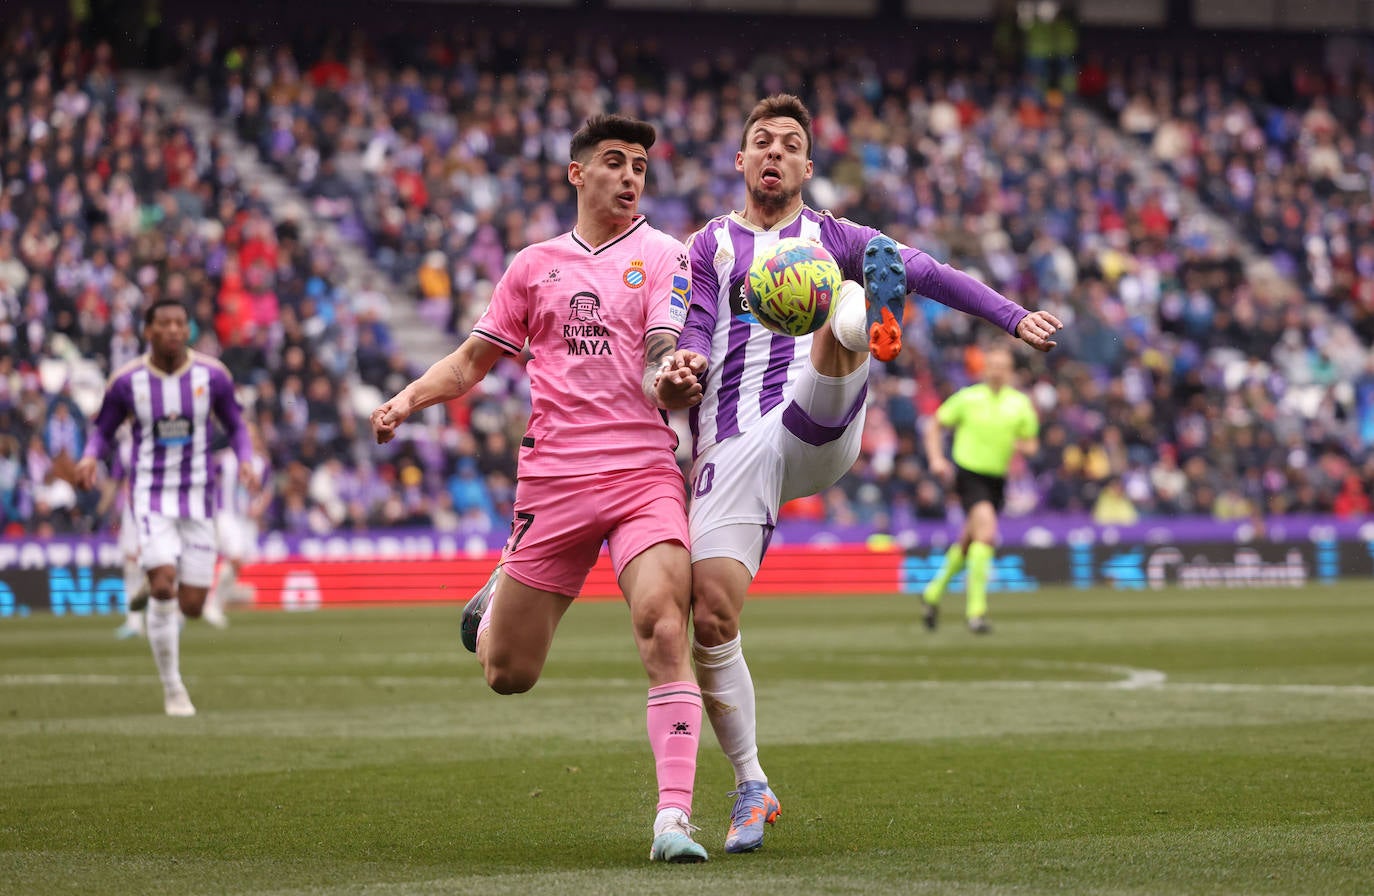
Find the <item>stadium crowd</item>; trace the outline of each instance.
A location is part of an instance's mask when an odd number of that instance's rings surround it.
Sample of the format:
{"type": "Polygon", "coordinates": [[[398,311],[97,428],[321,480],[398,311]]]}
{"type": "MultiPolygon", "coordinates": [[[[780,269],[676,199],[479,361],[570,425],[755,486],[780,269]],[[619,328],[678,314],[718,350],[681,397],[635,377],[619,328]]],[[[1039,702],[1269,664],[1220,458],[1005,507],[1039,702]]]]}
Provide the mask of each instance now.
{"type": "MultiPolygon", "coordinates": [[[[644,209],[656,226],[685,238],[702,220],[743,203],[733,161],[746,111],[766,92],[797,92],[816,113],[810,204],[874,226],[984,279],[1027,307],[1045,307],[1070,323],[1055,354],[1024,359],[1024,382],[1044,420],[1040,453],[1013,467],[1007,513],[1096,512],[1104,522],[1183,512],[1225,518],[1292,512],[1367,513],[1374,488],[1374,261],[1368,177],[1374,106],[1366,80],[1317,77],[1298,67],[1286,94],[1229,60],[1223,78],[1162,60],[1084,64],[1080,91],[1168,167],[1143,166],[1138,148],[1064,94],[1039,90],[959,43],[889,70],[859,46],[791,44],[773,54],[675,61],[652,41],[617,43],[607,36],[490,33],[471,28],[400,41],[335,34],[289,43],[263,43],[201,23],[181,32],[180,82],[309,198],[311,210],[366,247],[378,268],[409,292],[430,324],[466,334],[512,253],[571,225],[573,195],[565,177],[567,137],[586,115],[608,110],[642,116],[659,127],[644,209]],[[1247,279],[1240,254],[1184,203],[1179,184],[1193,188],[1299,285],[1295,290],[1247,279]],[[1232,182],[1250,180],[1250,200],[1232,182]]],[[[215,140],[201,147],[153,90],[140,96],[121,86],[106,52],[16,24],[5,38],[0,218],[0,508],[7,524],[30,531],[81,527],[80,499],[49,474],[52,458],[84,437],[81,409],[41,374],[46,359],[97,357],[104,371],[137,352],[136,308],[154,294],[185,295],[200,327],[200,345],[234,369],[272,450],[278,493],[268,524],[292,533],[407,524],[480,532],[505,528],[527,398],[518,360],[504,361],[477,392],[385,448],[368,445],[352,396],[362,389],[391,393],[413,373],[385,328],[387,296],[377,282],[350,293],[331,282],[331,259],[255,199],[215,140]]],[[[863,453],[853,472],[825,494],[787,507],[792,517],[883,526],[947,517],[947,495],[925,468],[917,427],[943,396],[978,377],[989,329],[925,300],[908,314],[910,351],[875,373],[863,453]]]]}
{"type": "Polygon", "coordinates": [[[93,518],[99,496],[78,493],[52,470],[58,457],[79,458],[105,376],[141,352],[142,309],[162,296],[182,299],[192,313],[194,346],[225,361],[244,388],[245,401],[276,455],[283,513],[300,503],[315,458],[347,454],[356,440],[357,422],[348,400],[356,354],[389,343],[383,296],[341,292],[331,280],[332,258],[322,243],[304,243],[294,222],[276,220],[253,186],[243,183],[217,138],[194,134],[180,110],[168,107],[155,84],[139,89],[117,76],[108,43],[86,44],[30,17],[22,17],[6,31],[0,77],[4,98],[0,145],[0,507],[4,529],[44,534],[83,531],[108,521],[93,518]]]}

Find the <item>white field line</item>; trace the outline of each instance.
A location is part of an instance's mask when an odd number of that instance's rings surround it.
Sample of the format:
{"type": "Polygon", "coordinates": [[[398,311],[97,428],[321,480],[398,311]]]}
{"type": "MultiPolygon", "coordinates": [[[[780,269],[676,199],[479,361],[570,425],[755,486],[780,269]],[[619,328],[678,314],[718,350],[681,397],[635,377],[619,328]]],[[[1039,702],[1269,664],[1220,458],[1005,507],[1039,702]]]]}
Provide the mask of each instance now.
{"type": "MultiPolygon", "coordinates": [[[[1346,685],[1283,683],[1170,682],[1164,671],[1120,665],[1032,660],[1016,661],[1027,668],[1075,670],[1113,676],[1103,681],[1038,679],[937,680],[933,679],[888,680],[865,682],[867,688],[1066,690],[1163,690],[1208,693],[1267,693],[1324,696],[1374,696],[1374,685],[1346,685]]],[[[203,676],[225,684],[248,685],[301,683],[314,685],[400,687],[424,684],[479,687],[481,680],[475,673],[471,675],[438,676],[368,675],[252,675],[236,674],[203,676]]],[[[147,685],[157,682],[156,674],[0,673],[0,686],[110,686],[147,685]]],[[[589,688],[644,687],[643,680],[626,678],[595,679],[577,678],[540,681],[541,691],[589,688]]],[[[809,686],[824,690],[846,690],[855,684],[848,681],[818,681],[809,686]]]]}

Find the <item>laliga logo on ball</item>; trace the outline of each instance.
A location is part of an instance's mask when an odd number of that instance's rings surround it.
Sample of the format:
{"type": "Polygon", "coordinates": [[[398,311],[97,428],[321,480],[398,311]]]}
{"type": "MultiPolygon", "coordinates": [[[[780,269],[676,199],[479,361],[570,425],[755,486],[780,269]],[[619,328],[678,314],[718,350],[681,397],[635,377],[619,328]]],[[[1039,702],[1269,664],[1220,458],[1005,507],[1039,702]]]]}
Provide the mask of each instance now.
{"type": "Polygon", "coordinates": [[[794,337],[812,333],[821,327],[829,317],[832,301],[839,291],[842,275],[832,256],[819,242],[798,237],[784,239],[755,257],[748,273],[748,307],[760,324],[773,332],[794,337]]]}

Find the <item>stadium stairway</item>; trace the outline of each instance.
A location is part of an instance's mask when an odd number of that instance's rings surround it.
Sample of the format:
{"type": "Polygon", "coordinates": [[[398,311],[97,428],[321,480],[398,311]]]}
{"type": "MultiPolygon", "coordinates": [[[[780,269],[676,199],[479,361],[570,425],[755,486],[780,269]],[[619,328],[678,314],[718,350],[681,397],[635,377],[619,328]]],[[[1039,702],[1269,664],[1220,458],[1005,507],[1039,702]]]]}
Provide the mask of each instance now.
{"type": "Polygon", "coordinates": [[[453,337],[434,328],[420,318],[407,290],[400,287],[370,260],[364,249],[343,237],[336,225],[313,214],[305,197],[259,157],[257,149],[239,140],[232,127],[218,122],[209,110],[190,96],[172,77],[146,72],[125,72],[121,80],[142,92],[148,85],[155,85],[169,107],[181,109],[185,121],[191,129],[197,146],[206,148],[214,136],[230,154],[234,166],[244,180],[253,183],[272,211],[274,219],[295,222],[305,243],[313,242],[318,234],[334,255],[342,271],[340,285],[351,291],[361,291],[366,283],[381,284],[386,295],[402,298],[389,302],[387,323],[400,353],[421,370],[448,354],[455,347],[453,337]]]}
{"type": "Polygon", "coordinates": [[[1155,184],[1166,184],[1178,199],[1180,212],[1178,220],[1193,222],[1213,244],[1233,253],[1241,262],[1246,280],[1261,294],[1300,295],[1298,284],[1280,272],[1276,266],[1207,205],[1194,190],[1184,185],[1160,163],[1153,158],[1148,147],[1130,138],[1086,104],[1073,102],[1073,110],[1084,115],[1092,122],[1093,140],[1104,139],[1112,150],[1131,160],[1133,174],[1138,185],[1149,187],[1155,184]]]}

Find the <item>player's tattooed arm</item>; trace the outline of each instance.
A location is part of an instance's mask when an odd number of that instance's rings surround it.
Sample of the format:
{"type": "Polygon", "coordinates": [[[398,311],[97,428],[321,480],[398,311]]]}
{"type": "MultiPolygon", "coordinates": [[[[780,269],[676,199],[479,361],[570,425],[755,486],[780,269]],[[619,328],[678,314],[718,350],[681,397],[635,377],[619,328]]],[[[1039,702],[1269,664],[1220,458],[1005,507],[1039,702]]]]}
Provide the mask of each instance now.
{"type": "Polygon", "coordinates": [[[645,339],[645,356],[642,380],[642,388],[646,396],[656,404],[660,404],[656,396],[656,388],[659,378],[667,371],[676,343],[674,336],[667,331],[656,331],[648,334],[645,339]]]}
{"type": "Polygon", "coordinates": [[[460,347],[448,356],[434,363],[426,372],[391,399],[373,412],[371,422],[377,442],[381,445],[394,437],[396,428],[413,414],[428,407],[457,398],[465,394],[490,371],[503,352],[502,348],[487,340],[477,336],[470,336],[460,347]]]}
{"type": "Polygon", "coordinates": [[[465,372],[465,365],[461,364],[452,354],[445,358],[444,362],[453,378],[453,389],[460,395],[466,394],[472,386],[465,372]]]}

